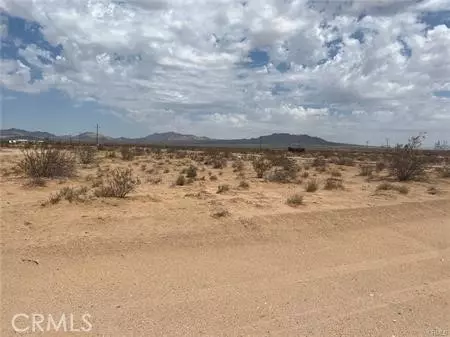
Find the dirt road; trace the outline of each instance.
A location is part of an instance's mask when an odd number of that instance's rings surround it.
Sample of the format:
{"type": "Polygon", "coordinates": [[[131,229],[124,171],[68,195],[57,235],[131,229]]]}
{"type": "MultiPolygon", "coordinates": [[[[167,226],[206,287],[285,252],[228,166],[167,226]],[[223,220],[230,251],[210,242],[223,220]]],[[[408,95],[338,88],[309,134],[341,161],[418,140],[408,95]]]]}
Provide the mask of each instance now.
{"type": "MultiPolygon", "coordinates": [[[[16,313],[74,314],[74,329],[79,328],[81,315],[89,313],[92,331],[73,335],[114,336],[424,336],[448,335],[450,328],[450,201],[412,203],[390,206],[256,218],[243,224],[224,223],[220,229],[198,236],[187,233],[153,238],[142,236],[131,239],[119,237],[105,240],[85,238],[59,244],[17,246],[4,243],[2,263],[2,336],[15,336],[23,334],[13,331],[11,321],[16,313]],[[234,230],[238,225],[249,230],[234,230]]],[[[31,322],[24,316],[15,322],[24,330],[31,322]]],[[[29,332],[23,335],[71,335],[67,333],[29,332]]]]}

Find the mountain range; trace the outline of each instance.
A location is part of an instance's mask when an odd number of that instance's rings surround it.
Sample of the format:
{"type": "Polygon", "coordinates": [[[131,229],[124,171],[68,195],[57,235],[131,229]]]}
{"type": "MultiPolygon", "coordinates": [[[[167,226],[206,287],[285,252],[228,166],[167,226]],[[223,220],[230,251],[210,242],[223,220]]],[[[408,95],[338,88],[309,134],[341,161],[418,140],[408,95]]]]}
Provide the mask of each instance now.
{"type": "MultiPolygon", "coordinates": [[[[99,143],[106,143],[129,144],[152,144],[181,145],[192,146],[190,145],[213,146],[242,147],[257,147],[261,144],[265,147],[285,147],[294,144],[304,147],[326,147],[347,146],[350,144],[344,144],[327,141],[321,138],[307,135],[298,135],[286,133],[276,133],[255,138],[227,139],[215,139],[186,134],[182,134],[174,132],[165,132],[163,133],[154,133],[144,137],[136,138],[127,138],[123,137],[115,138],[99,134],[99,143]]],[[[97,138],[96,132],[85,132],[75,136],[63,135],[59,136],[47,132],[37,131],[30,131],[14,128],[0,130],[0,140],[7,140],[17,139],[38,140],[67,141],[89,143],[95,143],[97,138]]]]}

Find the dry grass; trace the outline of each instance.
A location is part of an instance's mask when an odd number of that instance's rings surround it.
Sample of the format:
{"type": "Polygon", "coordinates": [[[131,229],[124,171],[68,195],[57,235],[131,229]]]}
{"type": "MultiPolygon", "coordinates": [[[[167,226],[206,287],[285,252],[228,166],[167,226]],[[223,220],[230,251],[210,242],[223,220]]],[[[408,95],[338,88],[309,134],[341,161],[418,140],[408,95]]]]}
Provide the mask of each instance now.
{"type": "Polygon", "coordinates": [[[332,178],[327,178],[325,183],[324,188],[326,190],[340,190],[344,189],[343,181],[342,179],[336,178],[330,177],[332,178]]]}
{"type": "Polygon", "coordinates": [[[314,178],[307,181],[305,185],[305,191],[308,192],[313,192],[317,191],[319,187],[319,180],[314,178]]]}
{"type": "Polygon", "coordinates": [[[304,196],[298,193],[295,194],[291,196],[286,200],[286,204],[292,207],[296,207],[303,204],[303,202],[304,196]]]}
{"type": "Polygon", "coordinates": [[[398,185],[386,182],[384,182],[376,187],[377,192],[378,191],[382,191],[393,190],[398,192],[402,194],[408,194],[409,192],[409,188],[406,186],[402,185],[398,185]]]}
{"type": "Polygon", "coordinates": [[[224,193],[230,190],[230,186],[226,184],[222,184],[224,185],[219,185],[216,193],[220,194],[223,193],[224,193]]]}

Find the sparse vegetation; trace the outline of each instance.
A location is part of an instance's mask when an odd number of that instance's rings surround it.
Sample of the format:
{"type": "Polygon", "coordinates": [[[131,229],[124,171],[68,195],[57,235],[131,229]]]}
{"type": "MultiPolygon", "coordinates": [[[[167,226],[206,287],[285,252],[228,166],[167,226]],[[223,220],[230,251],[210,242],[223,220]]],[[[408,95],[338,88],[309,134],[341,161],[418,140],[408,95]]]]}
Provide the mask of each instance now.
{"type": "Polygon", "coordinates": [[[319,183],[317,179],[311,179],[307,181],[305,185],[305,191],[308,192],[313,192],[317,191],[319,187],[319,183]]]}
{"type": "Polygon", "coordinates": [[[230,189],[229,185],[225,184],[223,185],[219,185],[218,188],[217,193],[219,194],[229,191],[230,189]]]}
{"type": "Polygon", "coordinates": [[[186,179],[183,175],[179,175],[176,180],[175,183],[175,185],[180,186],[184,186],[186,183],[186,179]]]}
{"type": "Polygon", "coordinates": [[[361,166],[360,164],[360,169],[359,174],[360,176],[371,177],[373,174],[374,169],[372,165],[368,164],[362,164],[361,166]]]}
{"type": "Polygon", "coordinates": [[[53,204],[59,203],[62,200],[66,200],[70,202],[71,203],[75,201],[78,202],[82,202],[86,201],[88,191],[89,191],[87,187],[73,188],[75,187],[65,187],[55,194],[53,194],[49,197],[48,201],[42,205],[53,204]]]}
{"type": "Polygon", "coordinates": [[[122,147],[120,150],[121,156],[123,160],[127,161],[131,161],[134,159],[135,155],[133,150],[129,147],[122,147]]]}
{"type": "Polygon", "coordinates": [[[303,195],[296,193],[288,198],[286,202],[289,206],[294,207],[296,207],[303,204],[303,199],[304,199],[303,195]]]}
{"type": "Polygon", "coordinates": [[[398,192],[402,194],[408,194],[409,192],[409,190],[407,186],[402,185],[398,185],[386,182],[383,183],[377,186],[376,190],[378,191],[382,190],[384,191],[389,190],[393,190],[398,192]]]}
{"type": "Polygon", "coordinates": [[[75,157],[71,154],[63,150],[42,147],[32,150],[25,150],[23,153],[24,157],[18,164],[19,169],[31,178],[47,178],[66,177],[70,177],[74,175],[76,171],[76,164],[75,157]]]}
{"type": "Polygon", "coordinates": [[[97,150],[94,147],[90,146],[83,146],[85,147],[80,147],[77,152],[78,152],[78,154],[81,164],[91,164],[95,162],[97,150]]]}
{"type": "Polygon", "coordinates": [[[267,171],[272,167],[272,162],[269,160],[263,157],[260,157],[252,161],[252,163],[253,167],[256,173],[258,178],[262,178],[267,171]]]}
{"type": "Polygon", "coordinates": [[[239,184],[239,188],[244,189],[249,189],[250,186],[248,182],[244,181],[241,181],[239,184]]]}
{"type": "Polygon", "coordinates": [[[422,144],[424,137],[422,136],[417,136],[409,139],[409,142],[405,145],[397,145],[391,157],[389,165],[389,169],[392,175],[396,177],[400,181],[404,181],[418,179],[424,175],[425,167],[425,161],[419,150],[422,144]]]}
{"type": "Polygon", "coordinates": [[[123,198],[134,190],[140,182],[138,178],[133,177],[132,170],[128,168],[127,169],[117,168],[107,173],[106,178],[95,192],[95,195],[99,197],[106,197],[123,198]]]}
{"type": "Polygon", "coordinates": [[[191,165],[186,171],[186,177],[189,178],[196,178],[197,176],[197,167],[196,167],[193,165],[191,165]]]}
{"type": "Polygon", "coordinates": [[[324,189],[329,190],[333,190],[344,189],[343,182],[343,180],[338,178],[330,177],[332,178],[327,178],[324,187],[324,189]]]}

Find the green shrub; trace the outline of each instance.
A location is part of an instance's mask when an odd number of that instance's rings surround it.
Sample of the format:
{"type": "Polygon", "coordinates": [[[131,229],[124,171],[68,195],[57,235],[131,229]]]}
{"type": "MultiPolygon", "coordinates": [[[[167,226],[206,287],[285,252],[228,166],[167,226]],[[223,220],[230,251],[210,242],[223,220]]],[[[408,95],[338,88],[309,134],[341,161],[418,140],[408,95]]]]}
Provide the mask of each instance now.
{"type": "Polygon", "coordinates": [[[108,173],[106,179],[102,183],[100,187],[95,191],[95,195],[99,197],[107,197],[124,198],[128,194],[135,190],[136,187],[140,182],[138,178],[133,177],[131,168],[124,169],[120,168],[116,168],[108,173]]]}

